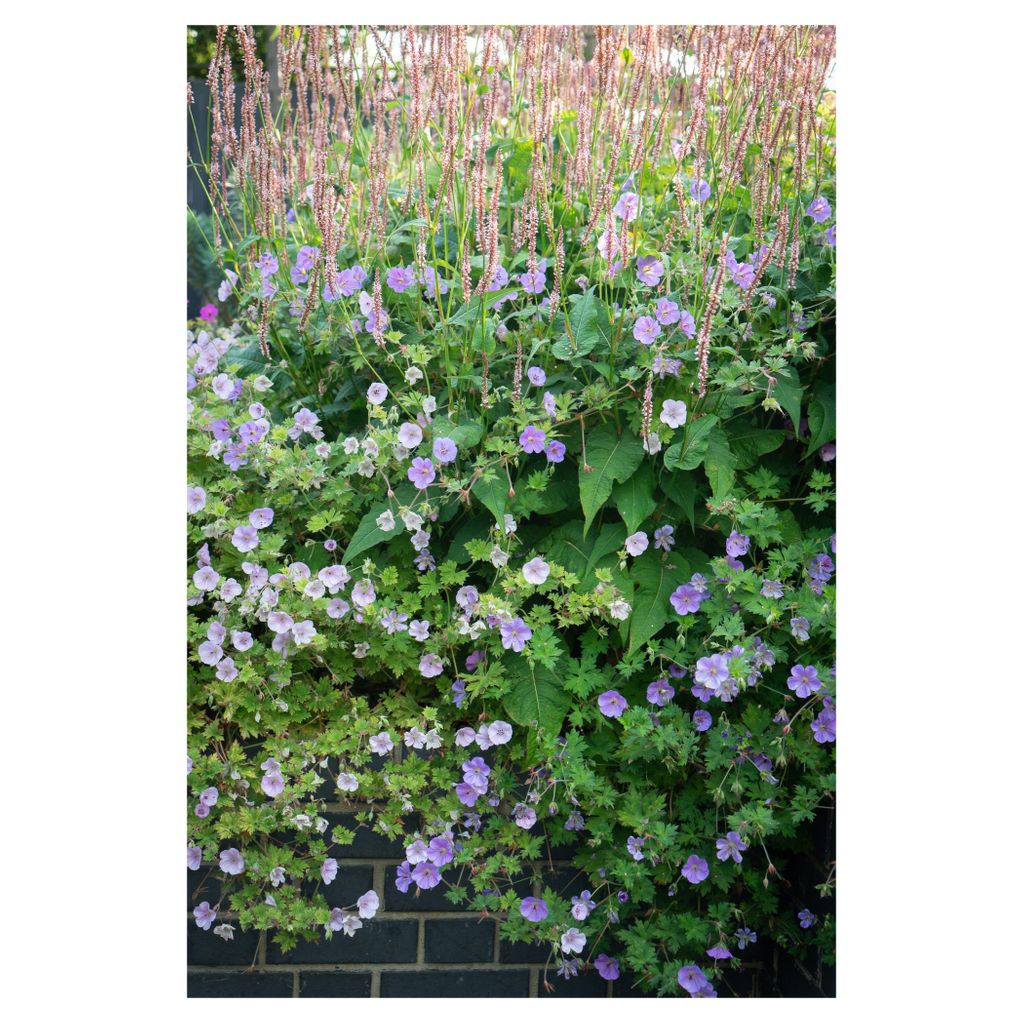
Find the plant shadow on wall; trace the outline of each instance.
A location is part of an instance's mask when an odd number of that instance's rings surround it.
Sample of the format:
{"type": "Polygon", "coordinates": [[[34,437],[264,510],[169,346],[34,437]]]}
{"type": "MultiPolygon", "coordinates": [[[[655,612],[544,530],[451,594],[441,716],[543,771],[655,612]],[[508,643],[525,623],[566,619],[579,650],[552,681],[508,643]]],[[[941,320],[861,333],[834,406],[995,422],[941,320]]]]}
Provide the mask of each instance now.
{"type": "Polygon", "coordinates": [[[798,27],[595,27],[587,44],[582,28],[283,28],[278,35],[276,101],[252,35],[219,30],[209,71],[208,218],[191,218],[196,265],[218,270],[188,335],[189,870],[219,877],[218,899],[195,905],[192,925],[224,938],[263,930],[283,954],[302,942],[356,943],[383,896],[373,888],[339,906],[326,895],[355,832],[370,829],[405,846],[394,884],[400,892],[442,890],[452,906],[497,916],[502,941],[540,943],[556,987],[593,973],[666,998],[730,995],[746,963],[774,964],[762,994],[788,994],[786,977],[821,995],[834,957],[835,532],[835,281],[833,29],[798,27]],[[529,881],[548,850],[570,842],[580,884],[571,894],[529,881]],[[360,808],[348,826],[330,826],[323,801],[331,794],[360,808]]]}

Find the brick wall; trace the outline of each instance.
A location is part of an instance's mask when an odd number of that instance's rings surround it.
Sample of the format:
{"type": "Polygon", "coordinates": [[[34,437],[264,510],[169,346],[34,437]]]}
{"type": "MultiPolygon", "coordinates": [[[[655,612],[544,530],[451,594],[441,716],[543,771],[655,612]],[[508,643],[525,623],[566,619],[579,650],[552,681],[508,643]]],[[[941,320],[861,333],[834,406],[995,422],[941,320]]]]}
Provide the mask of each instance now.
{"type": "MultiPolygon", "coordinates": [[[[499,939],[497,918],[457,908],[444,897],[444,885],[416,894],[415,885],[404,895],[394,885],[396,867],[404,858],[403,846],[356,825],[354,816],[337,805],[325,814],[331,824],[355,829],[353,845],[330,850],[339,862],[338,876],[324,891],[333,905],[349,905],[371,887],[382,900],[378,912],[351,939],[337,932],[330,941],[304,943],[285,954],[265,935],[237,930],[229,942],[196,926],[191,909],[204,898],[215,904],[220,895],[219,882],[206,868],[188,874],[188,997],[318,997],[366,997],[636,998],[644,995],[627,975],[608,983],[592,970],[566,981],[547,962],[549,948],[499,939]]],[[[805,974],[762,939],[758,960],[730,973],[728,988],[720,987],[720,996],[801,996],[834,994],[834,971],[822,989],[808,986],[805,974]]],[[[535,865],[536,877],[517,886],[523,897],[548,885],[567,898],[587,886],[583,875],[566,860],[569,849],[553,850],[551,860],[535,865]]],[[[221,909],[217,922],[233,922],[233,914],[221,909]]]]}
{"type": "MultiPolygon", "coordinates": [[[[205,869],[188,873],[188,996],[193,997],[585,997],[636,996],[625,979],[608,983],[592,971],[566,981],[547,968],[550,991],[543,985],[548,948],[499,939],[497,918],[459,909],[444,897],[444,886],[416,894],[415,885],[405,895],[394,887],[396,868],[404,858],[403,846],[361,827],[352,846],[330,851],[339,861],[338,877],[324,890],[332,905],[348,905],[371,887],[381,898],[380,910],[351,939],[337,932],[330,941],[304,943],[285,954],[263,934],[237,932],[229,942],[196,926],[190,910],[204,898],[216,903],[220,883],[205,869]]],[[[536,889],[523,882],[523,896],[548,884],[566,895],[577,894],[587,883],[567,861],[551,861],[537,867],[536,889]]],[[[336,811],[326,814],[330,824],[356,828],[354,816],[336,811]]],[[[232,914],[220,911],[217,922],[232,921],[232,914]]]]}

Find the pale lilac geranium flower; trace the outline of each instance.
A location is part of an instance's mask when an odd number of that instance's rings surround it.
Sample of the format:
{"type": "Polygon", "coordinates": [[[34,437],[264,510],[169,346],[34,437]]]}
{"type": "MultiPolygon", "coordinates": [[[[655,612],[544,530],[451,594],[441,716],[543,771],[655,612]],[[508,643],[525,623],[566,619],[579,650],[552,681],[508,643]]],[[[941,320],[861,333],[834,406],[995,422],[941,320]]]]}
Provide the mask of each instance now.
{"type": "Polygon", "coordinates": [[[382,382],[376,382],[371,385],[367,391],[366,398],[370,404],[378,406],[382,404],[386,399],[388,395],[388,389],[382,382]]]}
{"type": "Polygon", "coordinates": [[[659,417],[661,422],[675,429],[684,425],[687,418],[687,406],[685,401],[668,399],[663,402],[662,409],[659,417]]]}
{"type": "Polygon", "coordinates": [[[316,633],[315,628],[311,620],[304,620],[294,624],[292,628],[292,636],[295,642],[298,646],[302,646],[311,642],[316,633]]]}
{"type": "Polygon", "coordinates": [[[202,565],[193,575],[193,582],[197,589],[206,592],[212,591],[217,585],[221,577],[210,565],[202,565]]]}
{"type": "Polygon", "coordinates": [[[685,309],[680,312],[679,328],[686,337],[692,339],[696,333],[696,323],[691,313],[685,309]]]}
{"type": "Polygon", "coordinates": [[[524,564],[522,572],[527,582],[533,585],[540,585],[544,583],[550,574],[550,566],[539,557],[536,557],[524,564]]]}
{"type": "Polygon", "coordinates": [[[380,904],[379,897],[373,890],[369,890],[362,895],[356,902],[359,917],[365,919],[371,919],[375,916],[380,904]]]}
{"type": "Polygon", "coordinates": [[[237,875],[243,872],[245,864],[243,856],[237,848],[228,848],[220,853],[219,858],[219,866],[221,870],[230,875],[237,875]]]}
{"type": "Polygon", "coordinates": [[[201,867],[202,861],[202,851],[201,847],[195,846],[189,846],[187,849],[188,853],[187,858],[187,862],[189,870],[197,870],[201,867]]]}
{"type": "Polygon", "coordinates": [[[690,993],[694,994],[707,984],[707,979],[702,970],[695,965],[686,965],[679,970],[677,977],[678,982],[681,988],[690,993]]]}
{"type": "Polygon", "coordinates": [[[516,825],[524,829],[530,829],[537,822],[537,816],[534,809],[524,804],[520,803],[515,806],[514,811],[514,820],[516,825]]]}
{"type": "Polygon", "coordinates": [[[452,862],[454,858],[454,848],[452,842],[447,838],[443,836],[438,836],[431,839],[427,849],[427,859],[437,866],[440,867],[452,862]]]}
{"type": "Polygon", "coordinates": [[[388,731],[383,731],[369,738],[369,747],[374,754],[383,755],[388,753],[395,747],[388,731]]]}
{"type": "Polygon", "coordinates": [[[614,214],[629,223],[635,220],[639,212],[640,206],[640,197],[634,192],[628,191],[621,194],[613,209],[614,214]]]}
{"type": "Polygon", "coordinates": [[[631,835],[627,838],[626,845],[627,850],[636,862],[644,859],[643,847],[645,839],[631,835]]]}
{"type": "Polygon", "coordinates": [[[711,727],[713,720],[711,714],[707,711],[703,709],[699,709],[693,712],[692,719],[696,731],[700,733],[705,732],[711,727]]]}
{"type": "Polygon", "coordinates": [[[704,684],[716,690],[730,675],[728,661],[720,653],[698,659],[694,676],[696,682],[704,684]]]}
{"type": "Polygon", "coordinates": [[[213,922],[217,916],[217,912],[212,909],[208,901],[204,901],[194,908],[193,913],[197,926],[204,930],[209,930],[213,922]]]}
{"type": "Polygon", "coordinates": [[[365,608],[372,604],[376,599],[376,593],[372,582],[364,579],[354,585],[351,592],[351,599],[354,604],[361,608],[365,608]]]}
{"type": "Polygon", "coordinates": [[[629,555],[636,557],[642,554],[646,551],[649,545],[649,539],[647,535],[644,531],[637,531],[626,538],[625,543],[625,549],[629,555]]]}
{"type": "Polygon", "coordinates": [[[738,929],[734,934],[738,942],[738,947],[741,951],[745,949],[748,944],[755,944],[757,941],[757,933],[746,927],[738,929]]]}
{"type": "Polygon", "coordinates": [[[693,199],[698,202],[704,202],[710,197],[711,191],[710,185],[705,181],[701,179],[695,179],[691,184],[690,189],[690,193],[693,199]]]}
{"type": "Polygon", "coordinates": [[[284,612],[275,610],[268,615],[267,622],[268,627],[275,633],[279,634],[283,634],[287,632],[291,629],[294,623],[290,615],[284,612]]]}
{"type": "Polygon", "coordinates": [[[535,366],[530,366],[527,371],[527,376],[530,382],[535,386],[543,386],[546,382],[546,376],[545,372],[542,368],[535,366]]]}
{"type": "Polygon", "coordinates": [[[337,876],[339,867],[336,858],[326,858],[322,864],[320,870],[321,877],[325,885],[332,883],[337,876]]]}
{"type": "Polygon", "coordinates": [[[284,791],[285,785],[283,778],[279,771],[270,771],[261,778],[261,788],[266,795],[272,798],[278,796],[284,791]]]}
{"type": "Polygon", "coordinates": [[[440,883],[441,878],[441,874],[436,865],[429,861],[425,861],[416,865],[411,872],[411,876],[419,888],[425,890],[433,888],[440,883]]]}
{"type": "Polygon", "coordinates": [[[397,438],[400,444],[404,447],[411,450],[418,446],[423,438],[423,434],[422,430],[418,424],[411,422],[406,422],[398,429],[397,438]]]}
{"type": "Polygon", "coordinates": [[[713,959],[730,959],[732,954],[724,943],[719,943],[706,951],[707,955],[713,959]]]}
{"type": "Polygon", "coordinates": [[[729,556],[736,558],[745,554],[749,551],[750,540],[748,536],[739,533],[734,529],[726,540],[726,551],[729,556]]]}
{"type": "Polygon", "coordinates": [[[570,953],[581,953],[586,944],[586,935],[576,928],[571,928],[562,934],[560,944],[562,952],[566,954],[570,953]]]}
{"type": "Polygon", "coordinates": [[[199,646],[198,653],[201,661],[205,664],[211,667],[217,665],[224,656],[221,646],[216,641],[208,640],[199,646]]]}
{"type": "Polygon", "coordinates": [[[598,699],[598,705],[601,712],[604,716],[616,718],[621,716],[628,706],[628,702],[621,694],[614,690],[608,690],[601,694],[598,699]]]}
{"type": "Polygon", "coordinates": [[[426,678],[433,678],[441,674],[444,670],[444,664],[440,657],[434,653],[428,653],[421,658],[419,665],[419,670],[422,676],[426,678]]]}
{"type": "Polygon", "coordinates": [[[770,580],[764,580],[760,591],[761,595],[767,598],[775,600],[779,599],[783,597],[783,588],[780,581],[770,580]]]}
{"type": "Polygon", "coordinates": [[[817,917],[808,908],[804,908],[797,914],[801,929],[807,929],[813,926],[817,921],[817,917]]]}
{"type": "Polygon", "coordinates": [[[498,746],[508,743],[512,737],[513,733],[513,727],[508,723],[501,720],[497,720],[487,726],[487,734],[491,744],[498,746]]]}
{"type": "Polygon", "coordinates": [[[353,792],[357,790],[359,785],[357,777],[350,773],[343,772],[338,775],[336,784],[338,789],[343,792],[353,792]]]}
{"type": "Polygon", "coordinates": [[[398,266],[390,269],[387,274],[386,278],[386,282],[389,288],[398,293],[402,293],[415,282],[415,272],[412,266],[406,267],[398,266]]]}
{"type": "Polygon", "coordinates": [[[204,487],[198,486],[187,486],[187,508],[188,514],[193,514],[204,509],[206,502],[206,493],[204,487]]]}

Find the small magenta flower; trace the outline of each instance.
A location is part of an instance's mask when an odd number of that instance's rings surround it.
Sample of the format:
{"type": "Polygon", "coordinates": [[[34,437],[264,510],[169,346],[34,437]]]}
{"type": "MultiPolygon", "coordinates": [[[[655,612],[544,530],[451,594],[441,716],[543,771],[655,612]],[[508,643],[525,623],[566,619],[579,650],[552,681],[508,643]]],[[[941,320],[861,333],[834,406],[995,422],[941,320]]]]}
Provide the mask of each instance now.
{"type": "Polygon", "coordinates": [[[638,257],[636,264],[636,273],[638,280],[647,285],[652,287],[657,285],[664,273],[664,264],[655,256],[638,257]]]}
{"type": "Polygon", "coordinates": [[[807,208],[806,213],[815,223],[819,224],[830,218],[833,212],[827,197],[819,196],[812,200],[807,208]]]}
{"type": "Polygon", "coordinates": [[[206,322],[211,322],[217,319],[218,309],[214,304],[206,304],[201,308],[199,313],[200,319],[206,322]]]}
{"type": "Polygon", "coordinates": [[[661,327],[654,318],[647,316],[643,316],[638,318],[634,326],[633,333],[633,337],[641,344],[647,346],[652,344],[662,334],[661,327]]]}
{"type": "Polygon", "coordinates": [[[622,695],[614,690],[608,690],[601,694],[598,699],[598,705],[601,712],[605,717],[619,718],[628,707],[628,703],[622,695]]]}
{"type": "Polygon", "coordinates": [[[544,431],[533,425],[529,425],[524,429],[519,438],[519,442],[524,452],[533,454],[541,452],[544,448],[546,437],[544,431]]]}
{"type": "Polygon", "coordinates": [[[800,928],[807,929],[817,923],[817,916],[806,907],[799,912],[797,916],[800,923],[800,928]]]}
{"type": "Polygon", "coordinates": [[[716,839],[717,859],[724,861],[731,859],[736,863],[742,863],[742,854],[748,847],[737,832],[729,831],[724,838],[716,839]]]}
{"type": "Polygon", "coordinates": [[[709,869],[707,861],[695,854],[691,854],[683,866],[681,874],[692,884],[697,884],[706,879],[709,875],[709,869]]]}
{"type": "Polygon", "coordinates": [[[791,669],[791,673],[787,681],[788,688],[794,691],[799,698],[806,698],[820,689],[821,683],[815,667],[797,664],[791,669]]]}
{"type": "Polygon", "coordinates": [[[549,913],[547,905],[543,899],[531,896],[523,899],[520,904],[520,912],[523,917],[531,922],[538,923],[547,918],[549,913]]]}
{"type": "Polygon", "coordinates": [[[561,441],[553,440],[547,446],[544,450],[548,461],[555,464],[563,463],[566,452],[566,446],[561,441]]]}
{"type": "Polygon", "coordinates": [[[595,958],[594,965],[600,977],[606,980],[612,981],[617,980],[620,976],[620,971],[618,959],[610,957],[606,953],[601,953],[595,958]]]}
{"type": "Polygon", "coordinates": [[[193,909],[193,913],[197,926],[203,930],[209,930],[213,922],[217,917],[217,912],[211,908],[208,901],[204,901],[193,909]]]}
{"type": "Polygon", "coordinates": [[[415,458],[407,474],[408,478],[417,488],[423,490],[436,480],[436,473],[432,461],[425,458],[415,458]]]}

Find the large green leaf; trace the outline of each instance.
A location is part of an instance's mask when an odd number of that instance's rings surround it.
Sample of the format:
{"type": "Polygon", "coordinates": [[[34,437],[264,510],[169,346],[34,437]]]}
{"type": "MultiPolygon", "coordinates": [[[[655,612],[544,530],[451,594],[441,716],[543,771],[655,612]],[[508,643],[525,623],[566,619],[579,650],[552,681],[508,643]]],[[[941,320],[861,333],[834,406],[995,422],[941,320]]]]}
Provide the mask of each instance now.
{"type": "Polygon", "coordinates": [[[785,442],[786,434],[784,430],[765,430],[747,426],[729,432],[729,445],[735,457],[735,469],[747,469],[754,465],[762,456],[778,449],[785,442]]]}
{"type": "Polygon", "coordinates": [[[447,418],[442,416],[434,419],[431,425],[431,437],[436,438],[448,438],[454,441],[462,455],[463,450],[478,444],[483,435],[483,426],[478,422],[470,420],[465,420],[456,425],[447,418]]]}
{"type": "Polygon", "coordinates": [[[695,529],[695,508],[697,493],[697,482],[696,477],[692,472],[684,471],[663,472],[660,482],[661,491],[683,511],[690,523],[691,529],[695,529]]]}
{"type": "Polygon", "coordinates": [[[625,480],[615,485],[612,492],[612,501],[625,523],[629,533],[635,532],[643,521],[654,511],[656,504],[653,495],[655,484],[653,470],[649,463],[643,463],[638,470],[625,480]]]}
{"type": "Polygon", "coordinates": [[[402,532],[402,525],[398,517],[398,502],[394,500],[375,505],[363,516],[342,557],[342,563],[346,563],[365,551],[379,544],[394,538],[402,532]],[[390,508],[395,516],[396,524],[394,529],[388,532],[381,530],[376,521],[379,516],[390,508]]]}
{"type": "Polygon", "coordinates": [[[586,440],[586,461],[592,471],[586,472],[582,458],[579,469],[580,498],[585,517],[583,535],[587,533],[594,517],[609,497],[615,482],[627,479],[640,466],[644,453],[641,440],[625,429],[621,437],[616,434],[614,425],[606,423],[589,433],[586,440]]]}
{"type": "Polygon", "coordinates": [[[503,518],[508,506],[508,481],[502,473],[488,480],[481,478],[476,481],[472,488],[472,493],[495,517],[497,523],[503,526],[503,518]]]}
{"type": "Polygon", "coordinates": [[[550,735],[556,735],[572,702],[571,695],[561,687],[561,672],[530,664],[522,654],[507,658],[503,662],[511,687],[502,700],[504,709],[514,722],[524,727],[540,729],[550,735]]]}
{"type": "Polygon", "coordinates": [[[611,336],[611,325],[606,307],[591,291],[570,299],[571,306],[567,318],[567,334],[552,346],[552,351],[556,358],[563,360],[581,357],[590,354],[601,342],[606,346],[611,336]]]}
{"type": "Polygon", "coordinates": [[[803,391],[797,370],[792,367],[786,367],[775,374],[776,382],[772,390],[773,397],[777,400],[782,408],[789,416],[793,424],[795,431],[799,431],[800,413],[803,391]]]}
{"type": "Polygon", "coordinates": [[[707,437],[718,421],[717,416],[710,414],[688,422],[682,441],[672,445],[665,451],[664,464],[668,469],[681,470],[691,470],[697,468],[703,459],[707,449],[707,437]]]}
{"type": "Polygon", "coordinates": [[[719,502],[730,495],[735,478],[735,468],[736,460],[729,446],[728,436],[718,427],[709,433],[707,451],[704,460],[704,468],[711,486],[713,499],[719,502]]]}
{"type": "Polygon", "coordinates": [[[818,387],[809,403],[808,418],[810,436],[806,453],[811,454],[826,443],[836,439],[836,407],[835,384],[829,383],[818,387]]]}
{"type": "Polygon", "coordinates": [[[626,535],[626,527],[621,523],[606,524],[595,534],[584,536],[582,524],[577,521],[560,526],[552,531],[540,546],[548,558],[578,576],[587,586],[594,571],[602,561],[623,547],[626,535]]]}
{"type": "Polygon", "coordinates": [[[629,649],[630,653],[649,640],[668,622],[674,613],[669,600],[670,594],[690,576],[690,570],[687,561],[674,552],[666,554],[651,548],[633,563],[630,574],[635,584],[634,600],[630,620],[629,649]]]}

